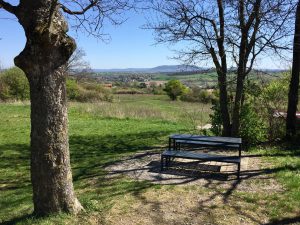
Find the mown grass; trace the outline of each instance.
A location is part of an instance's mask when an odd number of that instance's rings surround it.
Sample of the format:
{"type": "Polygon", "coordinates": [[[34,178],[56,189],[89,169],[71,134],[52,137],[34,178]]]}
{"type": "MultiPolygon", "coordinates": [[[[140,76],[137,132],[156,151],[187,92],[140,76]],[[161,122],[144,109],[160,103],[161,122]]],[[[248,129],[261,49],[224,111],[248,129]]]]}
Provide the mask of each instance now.
{"type": "MultiPolygon", "coordinates": [[[[123,160],[124,156],[140,151],[161,150],[167,143],[167,136],[172,133],[194,132],[193,123],[188,123],[182,118],[187,108],[192,111],[200,105],[177,102],[171,102],[163,97],[151,96],[120,96],[119,101],[112,103],[82,104],[76,103],[70,103],[69,110],[71,160],[75,189],[79,199],[87,211],[76,217],[64,214],[44,218],[35,218],[30,215],[33,211],[32,198],[29,170],[29,157],[30,111],[28,103],[6,104],[0,104],[0,224],[110,224],[111,219],[121,218],[126,215],[131,215],[133,220],[138,217],[147,219],[151,215],[155,216],[155,224],[184,224],[187,215],[192,212],[199,216],[199,223],[226,224],[233,222],[237,215],[244,217],[255,224],[255,220],[250,218],[262,215],[279,224],[287,217],[295,221],[300,213],[300,169],[299,148],[287,150],[289,148],[252,149],[250,154],[259,155],[266,164],[265,168],[252,172],[258,174],[263,173],[275,178],[283,186],[283,190],[279,192],[265,193],[259,190],[260,184],[266,181],[256,179],[258,190],[250,192],[238,190],[232,190],[228,203],[220,202],[219,196],[224,196],[229,191],[218,186],[208,185],[204,187],[195,186],[157,185],[144,181],[137,181],[124,177],[107,177],[104,168],[112,163],[123,160]],[[161,208],[162,211],[180,204],[189,210],[180,218],[178,212],[170,211],[175,218],[165,221],[162,215],[158,214],[156,207],[161,208]],[[196,199],[208,197],[215,198],[216,202],[210,205],[196,199]],[[219,213],[227,213],[233,218],[224,223],[219,213]]],[[[245,175],[245,179],[251,179],[250,175],[245,175]]]]}

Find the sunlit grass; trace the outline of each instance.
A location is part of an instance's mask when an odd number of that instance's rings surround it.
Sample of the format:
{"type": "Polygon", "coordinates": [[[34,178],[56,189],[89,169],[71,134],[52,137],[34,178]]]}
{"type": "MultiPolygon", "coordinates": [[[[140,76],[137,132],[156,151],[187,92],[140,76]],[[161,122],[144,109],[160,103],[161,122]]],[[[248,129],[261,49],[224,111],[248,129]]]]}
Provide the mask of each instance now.
{"type": "MultiPolygon", "coordinates": [[[[76,217],[70,215],[62,214],[45,218],[34,218],[31,214],[33,210],[29,167],[30,163],[29,143],[30,129],[30,107],[28,103],[22,103],[0,104],[0,224],[99,224],[109,224],[108,218],[115,215],[111,210],[118,210],[119,215],[128,214],[136,215],[134,206],[140,207],[143,213],[138,216],[144,216],[146,221],[148,215],[157,213],[150,206],[157,204],[164,210],[164,203],[184,208],[191,207],[189,202],[193,202],[193,213],[201,216],[199,221],[218,224],[224,220],[223,214],[232,217],[232,222],[241,215],[235,212],[245,213],[244,218],[258,217],[262,215],[268,218],[277,220],[287,217],[293,217],[300,207],[300,169],[299,148],[291,149],[287,147],[260,149],[252,149],[251,154],[262,154],[262,159],[267,165],[266,172],[270,171],[270,176],[276,178],[283,188],[282,192],[268,193],[257,190],[257,192],[233,191],[227,204],[221,201],[222,194],[228,190],[217,187],[213,188],[194,185],[183,186],[171,185],[155,185],[146,181],[136,181],[122,176],[113,178],[107,177],[104,167],[120,160],[125,156],[141,151],[156,150],[161,151],[167,144],[167,136],[174,133],[194,132],[194,124],[203,124],[208,122],[209,106],[195,103],[171,102],[167,97],[161,96],[121,96],[113,103],[70,103],[69,110],[69,128],[71,160],[75,190],[80,201],[87,211],[76,217]],[[206,198],[212,195],[217,201],[210,204],[196,205],[198,199],[206,198]],[[194,118],[187,118],[186,111],[190,113],[195,112],[194,118]]],[[[164,217],[157,217],[157,224],[164,224],[164,217]]],[[[255,180],[257,188],[265,180],[255,180]]],[[[184,219],[176,222],[184,224],[184,219]]]]}

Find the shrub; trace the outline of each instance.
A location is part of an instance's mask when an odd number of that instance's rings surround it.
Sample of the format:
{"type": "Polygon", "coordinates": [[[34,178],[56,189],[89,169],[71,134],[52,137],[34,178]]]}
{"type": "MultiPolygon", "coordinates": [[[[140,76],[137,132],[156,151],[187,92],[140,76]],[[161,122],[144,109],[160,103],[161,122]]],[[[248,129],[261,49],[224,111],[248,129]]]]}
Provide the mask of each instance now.
{"type": "Polygon", "coordinates": [[[113,101],[113,96],[110,90],[97,83],[76,83],[75,80],[69,79],[67,79],[67,85],[66,83],[67,89],[67,95],[69,100],[83,102],[108,101],[111,102],[113,101]]]}
{"type": "Polygon", "coordinates": [[[264,119],[267,124],[268,130],[268,139],[271,141],[279,138],[283,138],[285,134],[285,119],[281,117],[275,117],[274,114],[277,111],[287,112],[287,106],[289,83],[289,76],[285,75],[283,78],[271,82],[263,88],[258,96],[254,98],[253,103],[255,106],[256,110],[259,114],[264,119]]]}
{"type": "Polygon", "coordinates": [[[215,97],[212,92],[210,92],[206,90],[204,90],[198,87],[194,87],[190,89],[188,89],[190,90],[179,98],[183,101],[192,102],[200,102],[206,104],[212,102],[212,101],[215,97]]]}
{"type": "Polygon", "coordinates": [[[78,84],[77,84],[75,80],[71,79],[67,79],[66,83],[67,95],[69,100],[75,100],[79,97],[80,93],[80,88],[78,84]]]}
{"type": "MultiPolygon", "coordinates": [[[[272,141],[284,137],[285,129],[285,119],[276,117],[274,116],[274,112],[278,110],[286,113],[289,79],[287,75],[284,78],[272,81],[263,86],[257,82],[249,81],[246,83],[244,97],[244,102],[241,110],[240,119],[240,135],[245,143],[250,145],[259,143],[267,140],[272,141]]],[[[218,99],[213,103],[212,110],[212,114],[210,115],[212,124],[212,130],[215,135],[221,135],[222,123],[220,113],[220,109],[218,99]]],[[[229,110],[231,107],[231,101],[229,101],[229,110]]]]}
{"type": "Polygon", "coordinates": [[[241,118],[240,123],[240,135],[243,139],[245,145],[254,145],[260,143],[261,143],[267,140],[267,128],[266,124],[264,120],[255,110],[255,105],[247,103],[243,106],[240,117],[241,118]]]}
{"type": "Polygon", "coordinates": [[[5,101],[8,100],[14,99],[15,100],[24,100],[29,99],[30,92],[29,88],[29,84],[27,79],[23,71],[16,67],[11,68],[5,71],[0,74],[0,99],[5,101]]]}
{"type": "Polygon", "coordinates": [[[164,88],[161,86],[153,86],[155,87],[150,87],[151,90],[150,93],[156,95],[164,95],[165,93],[164,88]]]}
{"type": "Polygon", "coordinates": [[[177,100],[178,97],[186,93],[188,89],[187,88],[186,86],[182,84],[179,80],[169,80],[171,81],[167,82],[165,87],[164,90],[171,99],[172,101],[177,100]]]}
{"type": "Polygon", "coordinates": [[[212,108],[211,106],[212,113],[208,116],[210,117],[212,126],[210,130],[211,130],[213,134],[217,136],[221,136],[222,134],[222,123],[220,107],[219,102],[218,100],[214,100],[212,103],[212,108]]]}

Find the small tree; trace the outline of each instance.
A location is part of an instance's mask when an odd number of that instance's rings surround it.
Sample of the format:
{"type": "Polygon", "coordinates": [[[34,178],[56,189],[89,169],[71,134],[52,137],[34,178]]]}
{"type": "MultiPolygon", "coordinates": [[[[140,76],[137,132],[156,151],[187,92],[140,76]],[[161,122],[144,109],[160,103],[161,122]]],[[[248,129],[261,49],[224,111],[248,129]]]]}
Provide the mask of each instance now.
{"type": "Polygon", "coordinates": [[[177,98],[187,92],[187,87],[184,85],[178,80],[170,80],[166,85],[164,90],[171,99],[172,101],[177,100],[177,98]]]}

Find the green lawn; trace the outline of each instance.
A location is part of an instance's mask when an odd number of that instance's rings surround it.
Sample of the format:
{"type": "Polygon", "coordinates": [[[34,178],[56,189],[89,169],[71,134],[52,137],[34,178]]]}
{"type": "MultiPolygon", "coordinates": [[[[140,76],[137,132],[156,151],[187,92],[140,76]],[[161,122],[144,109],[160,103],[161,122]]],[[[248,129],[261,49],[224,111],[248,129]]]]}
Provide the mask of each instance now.
{"type": "Polygon", "coordinates": [[[171,102],[164,97],[158,96],[120,96],[118,101],[114,103],[71,103],[69,109],[70,144],[71,160],[75,189],[79,199],[87,211],[75,217],[68,215],[51,216],[47,218],[33,218],[31,214],[33,210],[29,170],[29,161],[30,109],[28,103],[0,104],[0,223],[7,224],[184,224],[189,213],[195,213],[199,222],[190,224],[233,224],[237,216],[241,216],[252,224],[258,224],[261,217],[268,221],[285,219],[287,216],[293,220],[299,219],[300,211],[300,168],[299,149],[289,150],[275,149],[263,150],[252,150],[251,154],[259,155],[263,166],[257,173],[262,173],[278,182],[283,187],[278,191],[270,193],[259,190],[260,185],[266,184],[264,179],[257,179],[253,181],[251,176],[259,176],[256,172],[245,174],[245,183],[249,179],[258,190],[247,191],[233,187],[230,192],[224,187],[217,185],[190,185],[186,186],[178,185],[157,185],[144,181],[137,181],[124,177],[108,178],[104,169],[107,165],[119,161],[123,157],[139,151],[159,150],[167,144],[167,136],[172,133],[183,132],[196,132],[193,125],[208,122],[209,106],[177,102],[171,102]],[[216,201],[211,205],[201,202],[205,196],[212,196],[211,200],[216,201]],[[172,209],[181,206],[189,211],[182,215],[172,209]],[[217,203],[225,193],[229,193],[228,202],[217,203]],[[168,217],[157,213],[159,207],[161,211],[169,210],[168,217]],[[238,213],[235,207],[240,207],[244,214],[238,213]],[[228,220],[220,214],[228,213],[228,220]],[[190,114],[190,118],[181,118],[190,114]],[[137,217],[142,220],[136,222],[137,217]]]}

